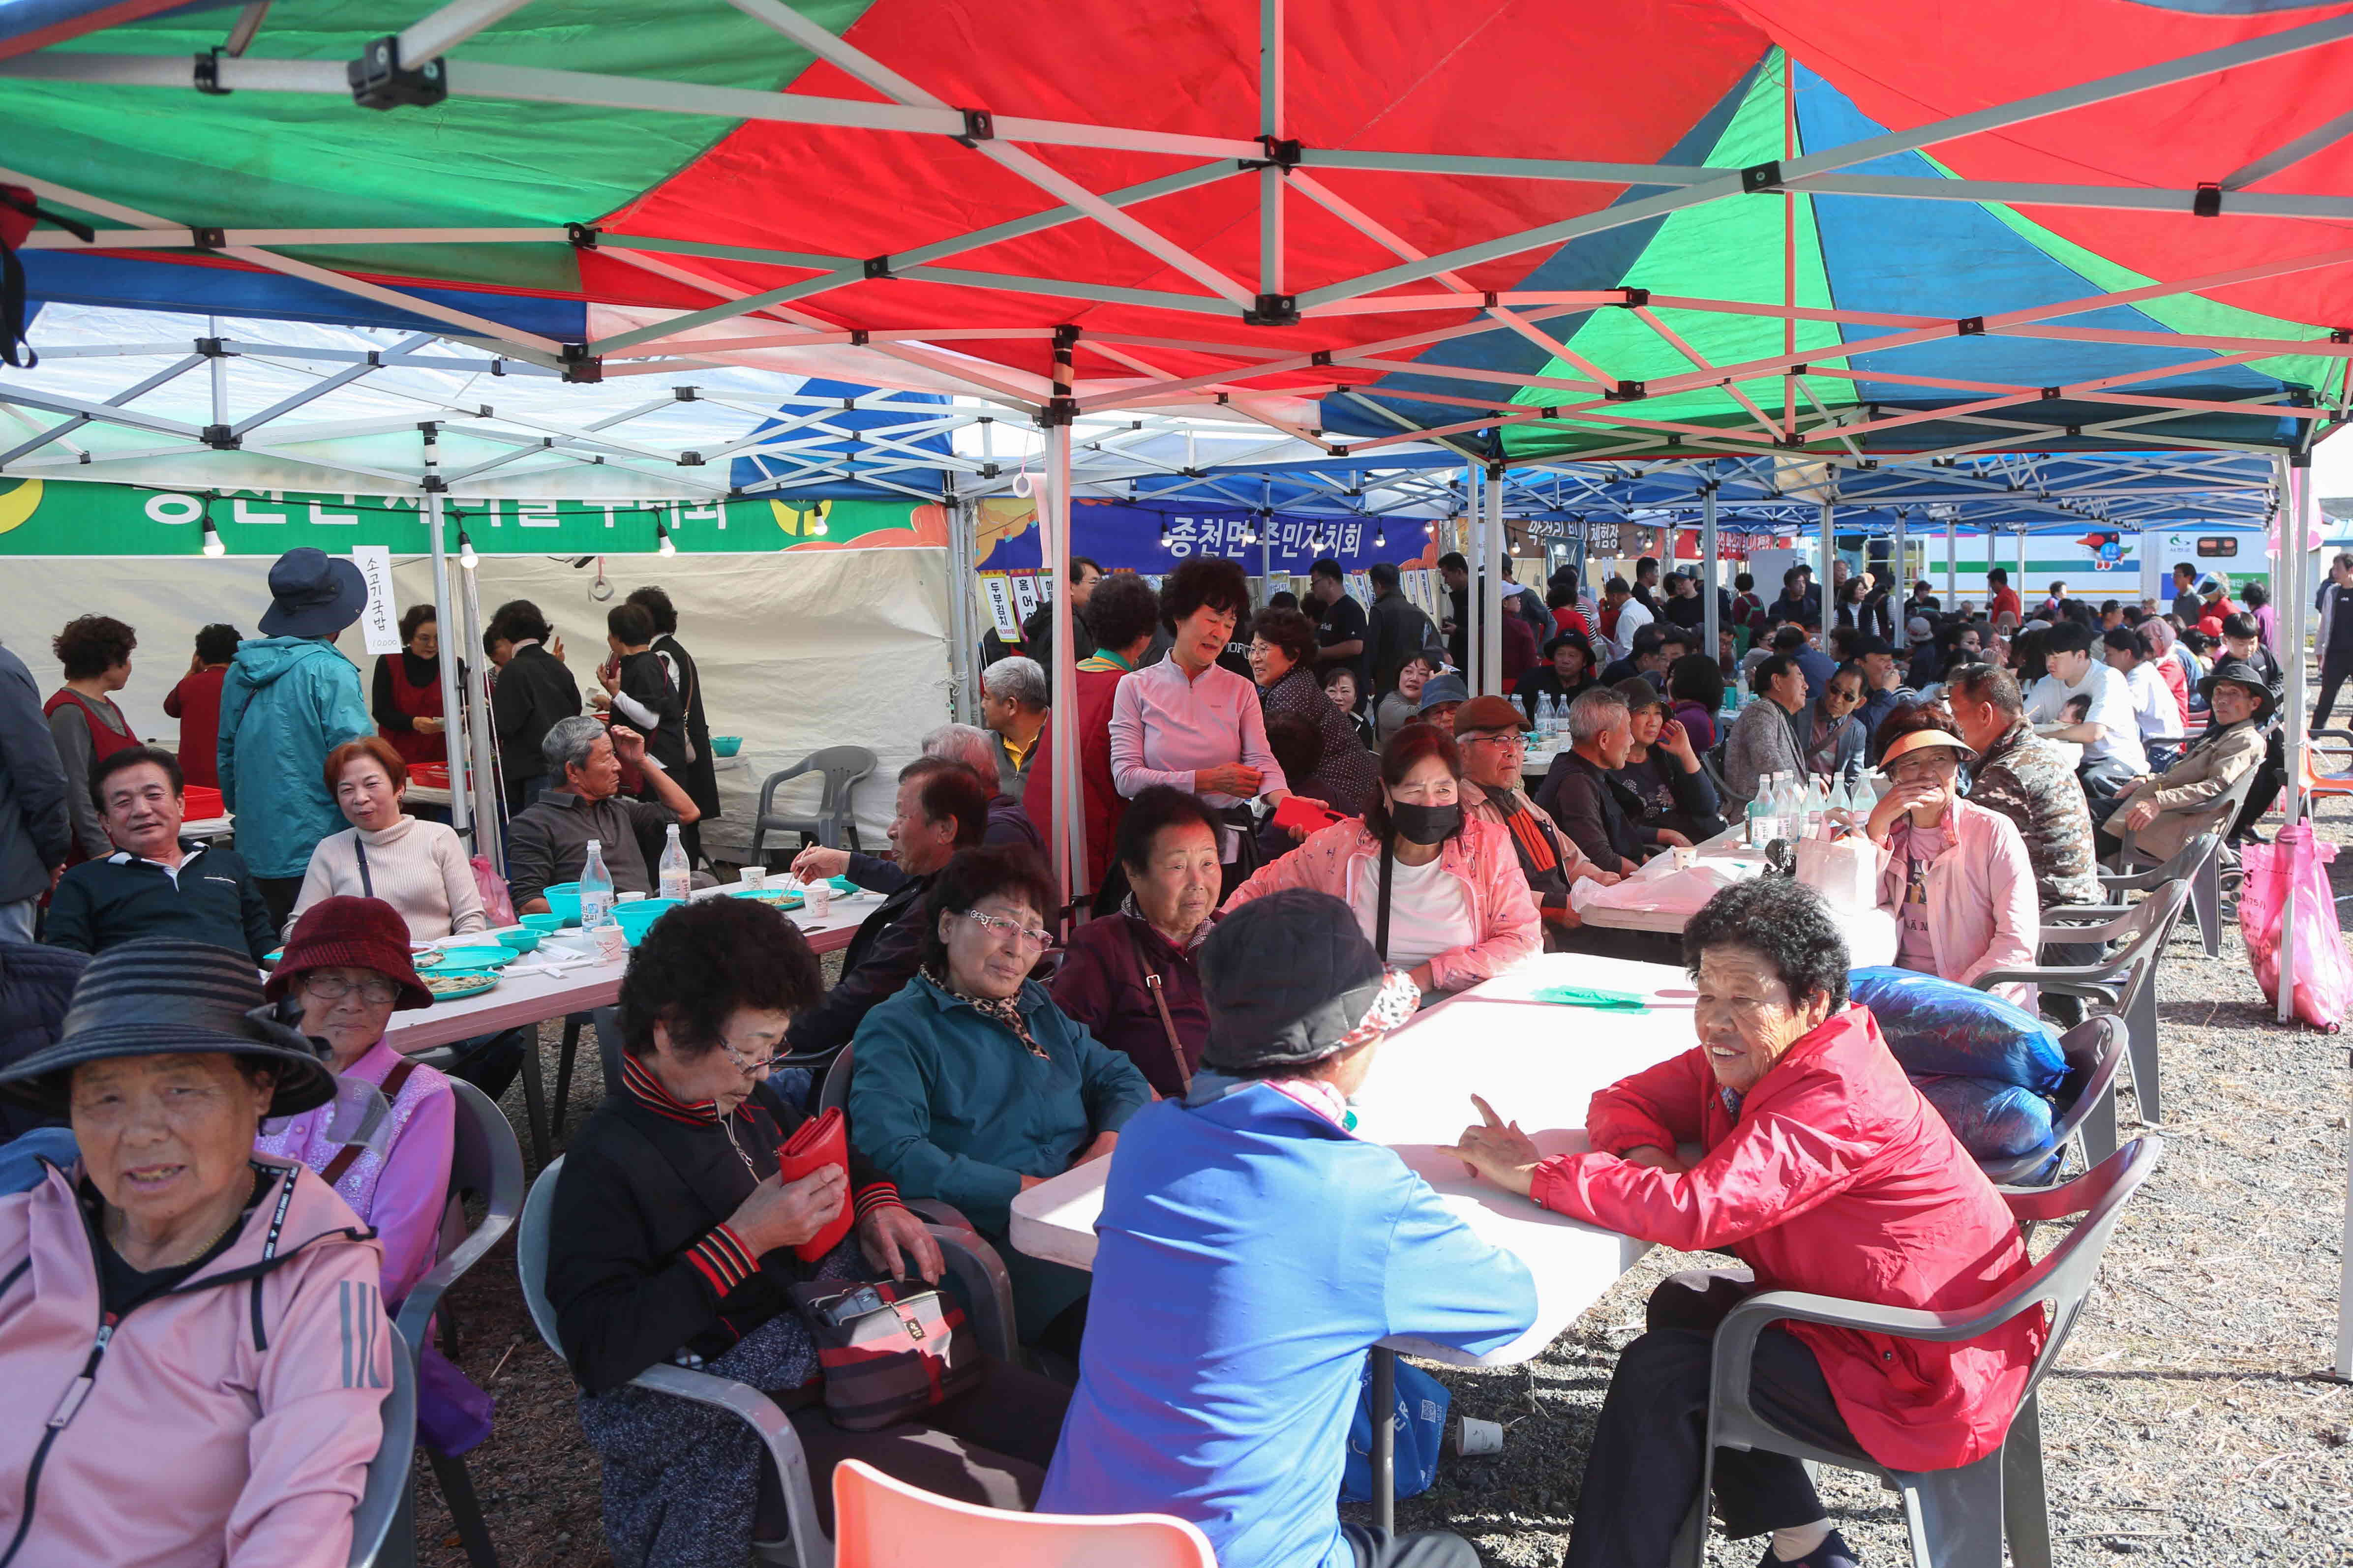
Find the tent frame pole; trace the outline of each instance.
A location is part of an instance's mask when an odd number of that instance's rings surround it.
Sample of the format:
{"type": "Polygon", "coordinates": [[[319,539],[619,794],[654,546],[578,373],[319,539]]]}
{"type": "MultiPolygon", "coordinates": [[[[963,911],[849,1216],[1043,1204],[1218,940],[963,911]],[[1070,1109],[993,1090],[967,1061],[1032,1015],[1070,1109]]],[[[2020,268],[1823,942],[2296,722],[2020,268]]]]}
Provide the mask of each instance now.
{"type": "Polygon", "coordinates": [[[1701,487],[1703,580],[1701,588],[1704,603],[1704,652],[1712,658],[1717,658],[1720,641],[1718,580],[1720,575],[1717,492],[1720,483],[1715,461],[1708,462],[1701,487]]]}
{"type": "Polygon", "coordinates": [[[1052,667],[1049,674],[1053,710],[1066,718],[1065,727],[1052,749],[1050,786],[1057,831],[1051,850],[1060,894],[1066,907],[1088,890],[1088,852],[1080,780],[1072,616],[1071,562],[1071,390],[1077,329],[1066,327],[1056,334],[1053,362],[1054,395],[1047,412],[1045,479],[1047,483],[1045,559],[1054,572],[1052,667]]]}
{"type": "MultiPolygon", "coordinates": [[[[438,473],[438,442],[435,425],[427,421],[423,426],[426,477],[425,498],[437,623],[440,627],[455,629],[460,624],[452,614],[448,561],[446,549],[443,481],[438,473]]],[[[449,765],[452,826],[461,838],[472,840],[473,812],[470,796],[470,771],[465,747],[446,747],[447,727],[444,744],[449,765]]],[[[450,718],[462,719],[464,710],[457,677],[458,655],[439,659],[439,676],[446,725],[450,718]]]]}
{"type": "MultiPolygon", "coordinates": [[[[478,581],[474,570],[466,567],[461,554],[457,581],[467,660],[465,732],[474,813],[474,852],[495,868],[504,867],[500,776],[494,758],[490,702],[490,668],[486,657],[475,657],[483,647],[478,581]]],[[[445,667],[454,660],[444,658],[445,667]]]]}
{"type": "Polygon", "coordinates": [[[1503,679],[1502,624],[1503,564],[1507,552],[1504,521],[1504,465],[1491,464],[1485,471],[1482,494],[1482,563],[1488,575],[1484,591],[1479,595],[1486,604],[1480,626],[1482,640],[1479,658],[1481,680],[1474,692],[1479,695],[1501,695],[1503,679]]]}
{"type": "Polygon", "coordinates": [[[950,713],[955,722],[977,724],[979,707],[974,686],[976,644],[973,596],[975,579],[973,505],[957,498],[954,474],[947,476],[947,491],[943,504],[946,514],[949,542],[950,713]]]}
{"type": "MultiPolygon", "coordinates": [[[[2278,545],[2274,563],[2280,600],[2292,634],[2279,653],[2285,675],[2284,733],[2286,777],[2283,798],[2284,826],[2292,827],[2303,821],[2302,769],[2306,731],[2303,627],[2305,615],[2301,582],[2306,528],[2306,509],[2312,489],[2309,450],[2281,455],[2274,462],[2280,481],[2278,545]]],[[[2295,1020],[2295,926],[2297,910],[2296,882],[2292,875],[2284,879],[2278,947],[2277,1021],[2289,1024],[2295,1020]]]]}

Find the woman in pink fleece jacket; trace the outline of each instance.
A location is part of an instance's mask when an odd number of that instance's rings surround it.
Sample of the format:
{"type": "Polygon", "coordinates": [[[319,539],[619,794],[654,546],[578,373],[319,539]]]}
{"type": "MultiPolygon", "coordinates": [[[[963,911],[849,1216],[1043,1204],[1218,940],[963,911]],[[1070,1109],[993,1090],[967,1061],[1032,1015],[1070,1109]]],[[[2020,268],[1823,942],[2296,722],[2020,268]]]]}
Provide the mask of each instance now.
{"type": "Polygon", "coordinates": [[[1385,745],[1380,761],[1380,786],[1363,820],[1348,819],[1320,829],[1290,853],[1264,867],[1227,898],[1227,910],[1283,888],[1303,887],[1329,893],[1347,903],[1387,964],[1408,972],[1425,995],[1453,992],[1494,976],[1542,949],[1541,922],[1507,831],[1498,824],[1465,815],[1461,804],[1461,763],[1451,740],[1432,725],[1416,724],[1402,729],[1385,745]]]}
{"type": "MultiPolygon", "coordinates": [[[[2030,967],[2037,963],[2042,931],[2036,879],[2022,837],[2010,817],[1961,798],[1957,788],[1960,763],[1972,751],[1939,710],[1924,706],[1904,706],[1882,722],[1875,739],[1891,787],[1868,816],[1864,832],[1880,851],[1879,906],[1899,922],[1897,963],[1903,967],[1968,984],[1989,972],[2030,967]]],[[[1994,987],[1997,994],[2031,1011],[2038,1005],[2035,987],[2012,983],[1994,987]]]]}
{"type": "Polygon", "coordinates": [[[138,1563],[143,1568],[341,1568],[350,1553],[353,1513],[382,1436],[380,1406],[392,1380],[395,1341],[378,1294],[379,1249],[345,1205],[308,1169],[253,1157],[253,1137],[263,1114],[295,1114],[327,1101],[333,1081],[302,1037],[270,1019],[247,958],[197,943],[153,938],[122,944],[92,962],[79,983],[60,1042],[0,1070],[0,1089],[68,1111],[81,1158],[0,1204],[0,1568],[67,1563],[138,1563]]]}

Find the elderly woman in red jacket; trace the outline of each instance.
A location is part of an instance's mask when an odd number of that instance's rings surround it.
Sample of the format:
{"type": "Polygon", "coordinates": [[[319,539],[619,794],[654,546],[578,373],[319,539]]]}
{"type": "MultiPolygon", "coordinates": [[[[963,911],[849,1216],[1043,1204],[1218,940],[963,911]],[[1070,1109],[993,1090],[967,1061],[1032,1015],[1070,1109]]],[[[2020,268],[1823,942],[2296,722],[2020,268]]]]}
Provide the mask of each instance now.
{"type": "MultiPolygon", "coordinates": [[[[1868,1010],[1847,1003],[1848,954],[1820,895],[1788,879],[1764,878],[1723,890],[1685,928],[1684,960],[1697,984],[1697,1047],[1598,1093],[1588,1119],[1592,1152],[1541,1160],[1533,1142],[1478,1100],[1482,1120],[1451,1151],[1490,1179],[1559,1213],[1658,1245],[1732,1251],[1755,1278],[1694,1272],[1669,1279],[1650,1299],[1646,1331],[1622,1352],[1591,1446],[1566,1568],[1663,1568],[1701,1481],[1715,1328],[1752,1290],[1792,1289],[1902,1308],[1961,1310],[1999,1296],[2031,1267],[2024,1242],[2000,1196],[1894,1059],[1868,1010]]],[[[1794,1322],[1767,1328],[1757,1342],[1750,1397],[1759,1414],[1795,1437],[1907,1470],[1956,1468],[1998,1451],[2046,1331],[2041,1312],[2029,1312],[1973,1341],[1941,1344],[1794,1322]]],[[[1772,1534],[1768,1562],[1852,1568],[1857,1559],[1828,1520],[1799,1460],[1726,1448],[1715,1457],[1715,1502],[1730,1535],[1772,1534]]]]}

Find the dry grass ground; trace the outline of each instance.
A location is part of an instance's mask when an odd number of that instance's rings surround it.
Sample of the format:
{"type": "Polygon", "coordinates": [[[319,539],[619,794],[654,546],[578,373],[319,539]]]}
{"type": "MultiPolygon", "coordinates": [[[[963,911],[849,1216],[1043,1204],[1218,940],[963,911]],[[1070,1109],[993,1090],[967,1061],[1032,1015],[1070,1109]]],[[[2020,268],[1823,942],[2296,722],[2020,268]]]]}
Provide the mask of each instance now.
{"type": "MultiPolygon", "coordinates": [[[[2096,1295],[2044,1394],[2044,1433],[2057,1562],[2071,1568],[2127,1561],[2201,1568],[2226,1563],[2333,1565],[2353,1563],[2353,1389],[2321,1379],[2333,1356],[2348,1106],[2346,1039],[2276,1025],[2263,1006],[2233,927],[2212,961],[2185,926],[2160,969],[2161,1048],[2170,1110],[2165,1160],[2116,1233],[2096,1295]]],[[[1473,1538],[1489,1563],[1554,1568],[1567,1542],[1586,1446],[1618,1350],[1639,1331],[1643,1299],[1659,1279],[1695,1259],[1655,1252],[1535,1363],[1486,1373],[1432,1368],[1452,1389],[1456,1412],[1506,1423],[1506,1447],[1495,1458],[1447,1461],[1433,1489],[1399,1507],[1400,1528],[1450,1527],[1473,1538]]],[[[499,1398],[496,1432],[469,1460],[502,1563],[592,1568],[607,1562],[598,1524],[596,1461],[580,1436],[570,1378],[532,1333],[517,1294],[511,1246],[503,1244],[450,1293],[461,1330],[460,1363],[499,1398]]],[[[1909,1562],[1893,1498],[1852,1476],[1826,1477],[1824,1496],[1869,1563],[1909,1562]]],[[[436,1485],[420,1462],[417,1505],[421,1562],[453,1568],[464,1563],[436,1485]]],[[[1715,1562],[1746,1568],[1761,1545],[1717,1541],[1715,1562]]],[[[575,1088],[575,1119],[593,1103],[594,1082],[575,1088]]],[[[2353,842],[2342,810],[2323,836],[2353,842]]],[[[2353,892],[2353,855],[2337,879],[2339,892],[2353,892]]],[[[555,1028],[545,1050],[551,1090],[555,1028]]],[[[508,1108],[521,1126],[521,1091],[508,1108]]]]}

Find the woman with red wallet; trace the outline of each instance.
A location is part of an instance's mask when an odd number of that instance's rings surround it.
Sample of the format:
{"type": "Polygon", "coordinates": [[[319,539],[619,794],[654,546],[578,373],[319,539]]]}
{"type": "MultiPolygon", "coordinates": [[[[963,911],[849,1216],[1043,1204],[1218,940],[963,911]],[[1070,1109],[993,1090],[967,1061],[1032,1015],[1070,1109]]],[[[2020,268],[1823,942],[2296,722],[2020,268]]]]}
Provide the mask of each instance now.
{"type": "Polygon", "coordinates": [[[664,914],[633,952],[621,992],[622,1080],[570,1142],[555,1197],[547,1280],[567,1359],[582,1389],[582,1426],[601,1460],[604,1526],[613,1560],[624,1567],[744,1562],[754,1543],[786,1534],[780,1487],[761,1449],[734,1417],[629,1384],[657,1363],[689,1365],[765,1390],[789,1415],[806,1450],[820,1520],[830,1533],[830,1469],[855,1456],[927,1490],[992,1507],[1026,1510],[1035,1500],[1060,1430],[1068,1391],[1018,1368],[986,1360],[977,1385],[894,1426],[865,1432],[839,1428],[827,1414],[816,1338],[788,1293],[798,1283],[906,1278],[938,1282],[944,1263],[933,1237],[832,1125],[811,1121],[766,1081],[792,1016],[822,996],[818,963],[792,922],[766,904],[724,899],[698,901],[664,914]]]}

